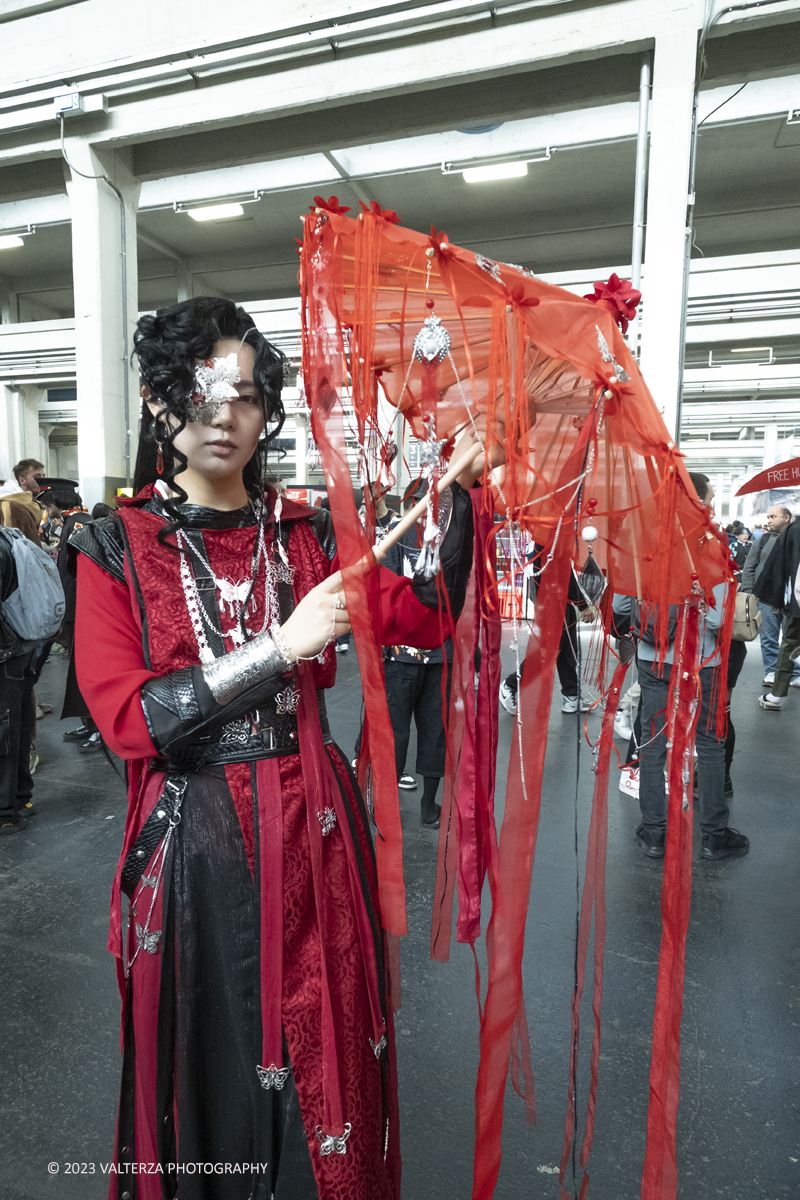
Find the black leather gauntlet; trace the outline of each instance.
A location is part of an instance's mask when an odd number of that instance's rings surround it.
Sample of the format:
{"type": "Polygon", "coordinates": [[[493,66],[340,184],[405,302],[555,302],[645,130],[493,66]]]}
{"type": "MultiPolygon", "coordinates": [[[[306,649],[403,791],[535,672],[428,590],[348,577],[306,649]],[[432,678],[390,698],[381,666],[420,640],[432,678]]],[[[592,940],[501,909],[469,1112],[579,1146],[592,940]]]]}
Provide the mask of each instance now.
{"type": "Polygon", "coordinates": [[[208,741],[223,726],[252,711],[286,687],[285,677],[291,665],[282,657],[269,635],[262,636],[208,665],[184,668],[147,682],[141,692],[143,710],[151,738],[160,754],[167,756],[192,744],[208,741]]]}

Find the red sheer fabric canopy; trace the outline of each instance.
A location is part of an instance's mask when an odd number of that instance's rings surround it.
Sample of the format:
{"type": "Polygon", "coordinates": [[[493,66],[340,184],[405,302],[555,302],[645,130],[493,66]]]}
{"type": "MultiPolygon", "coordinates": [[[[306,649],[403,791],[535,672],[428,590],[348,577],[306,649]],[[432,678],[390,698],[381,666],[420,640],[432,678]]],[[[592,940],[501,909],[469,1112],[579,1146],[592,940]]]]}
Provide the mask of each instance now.
{"type": "MultiPolygon", "coordinates": [[[[386,754],[369,755],[369,745],[391,737],[381,672],[381,655],[368,620],[375,574],[369,549],[370,497],[366,534],[357,519],[346,453],[347,437],[358,439],[364,481],[375,480],[394,454],[385,407],[400,411],[424,446],[433,476],[442,471],[462,430],[484,430],[503,445],[505,465],[486,473],[475,506],[475,560],[467,604],[458,626],[449,727],[448,767],[441,825],[431,953],[447,958],[454,882],[459,896],[458,939],[473,943],[480,934],[480,899],[486,877],[493,897],[487,936],[489,980],[481,1018],[481,1060],[476,1097],[475,1197],[491,1197],[499,1170],[502,1109],[512,1043],[527,1041],[521,985],[524,929],[536,840],[547,727],[555,663],[571,576],[587,555],[579,535],[588,524],[598,531],[592,550],[611,593],[634,596],[655,613],[659,657],[668,649],[668,605],[682,605],[685,621],[717,584],[731,580],[727,544],[696,495],[681,457],[632,357],[602,289],[590,300],[543,282],[521,267],[499,263],[450,243],[445,232],[419,233],[399,226],[395,212],[366,211],[351,219],[335,203],[306,215],[301,261],[305,389],[329,491],[362,672],[368,724],[360,769],[374,807],[383,922],[391,934],[405,933],[401,835],[394,764],[386,754]],[[500,627],[495,541],[504,529],[544,546],[536,609],[518,705],[502,826],[497,834],[494,803],[500,627]],[[484,651],[477,705],[472,680],[471,653],[479,641],[484,651]]],[[[677,1057],[683,942],[672,922],[661,952],[658,995],[669,1011],[655,1016],[646,1198],[674,1196],[668,1163],[674,1156],[677,1057]]],[[[612,727],[600,738],[593,828],[579,950],[585,956],[593,906],[604,923],[605,806],[612,727]]],[[[672,819],[665,877],[687,897],[685,811],[672,819]]],[[[596,1085],[602,952],[595,944],[593,1090],[596,1085]]],[[[692,708],[691,687],[669,718],[685,744],[692,708]]],[[[597,681],[618,696],[624,667],[606,681],[610,640],[606,635],[597,681]]],[[[697,637],[681,639],[687,655],[680,664],[696,680],[699,661],[697,637]]],[[[581,1159],[584,1168],[591,1143],[593,1092],[581,1159]]],[[[682,795],[681,764],[675,760],[673,787],[682,795]]],[[[625,319],[634,311],[626,291],[625,319]]]]}

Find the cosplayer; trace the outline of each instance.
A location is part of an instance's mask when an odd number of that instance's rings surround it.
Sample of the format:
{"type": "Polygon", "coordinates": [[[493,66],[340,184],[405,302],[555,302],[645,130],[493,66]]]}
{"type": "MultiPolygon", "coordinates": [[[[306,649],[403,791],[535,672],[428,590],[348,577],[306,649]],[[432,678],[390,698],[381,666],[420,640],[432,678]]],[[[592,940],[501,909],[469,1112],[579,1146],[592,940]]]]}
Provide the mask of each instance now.
{"type": "MultiPolygon", "coordinates": [[[[369,815],[347,763],[328,733],[323,692],[335,683],[334,639],[350,629],[329,513],[291,503],[264,486],[267,449],[282,426],[283,359],[244,312],[226,300],[196,299],[141,319],[135,339],[142,379],[142,423],[133,500],[119,513],[86,527],[71,540],[79,552],[76,646],[77,681],[106,743],[128,762],[129,814],[113,892],[110,948],[116,956],[123,1003],[123,1067],[111,1196],[123,1200],[313,1200],[395,1200],[399,1195],[399,1147],[394,1051],[369,815]],[[132,1174],[128,1164],[156,1164],[132,1174]]],[[[442,641],[437,580],[401,578],[379,567],[373,622],[381,642],[433,647],[442,641]]],[[[472,505],[466,490],[483,471],[481,459],[453,485],[452,515],[441,545],[441,575],[455,615],[463,604],[472,546],[472,505]]]]}

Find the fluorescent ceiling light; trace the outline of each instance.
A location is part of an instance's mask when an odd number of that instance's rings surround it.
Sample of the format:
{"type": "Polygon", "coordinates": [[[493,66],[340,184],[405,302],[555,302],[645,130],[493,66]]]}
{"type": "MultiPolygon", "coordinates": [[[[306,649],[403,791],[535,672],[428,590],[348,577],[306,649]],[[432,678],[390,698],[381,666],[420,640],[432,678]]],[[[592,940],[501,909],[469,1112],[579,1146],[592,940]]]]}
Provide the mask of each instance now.
{"type": "Polygon", "coordinates": [[[5,249],[24,247],[24,242],[21,237],[14,235],[4,235],[0,237],[0,250],[5,249]]]}
{"type": "Polygon", "coordinates": [[[731,353],[754,353],[771,352],[771,347],[765,346],[757,346],[759,347],[737,348],[731,348],[731,353]]]}
{"type": "Polygon", "coordinates": [[[528,171],[526,162],[510,162],[465,169],[463,173],[464,180],[469,183],[475,183],[487,181],[516,178],[527,176],[528,171]]]}
{"type": "Polygon", "coordinates": [[[188,215],[193,219],[200,222],[225,219],[243,216],[244,212],[242,205],[238,203],[224,203],[216,205],[212,205],[194,209],[187,209],[188,215]]]}

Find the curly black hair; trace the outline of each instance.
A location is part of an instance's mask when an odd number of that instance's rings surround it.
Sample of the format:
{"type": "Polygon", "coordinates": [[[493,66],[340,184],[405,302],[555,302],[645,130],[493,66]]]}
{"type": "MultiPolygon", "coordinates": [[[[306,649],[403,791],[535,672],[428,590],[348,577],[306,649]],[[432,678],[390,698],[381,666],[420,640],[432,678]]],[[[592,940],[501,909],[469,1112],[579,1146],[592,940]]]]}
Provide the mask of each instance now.
{"type": "Polygon", "coordinates": [[[159,538],[179,528],[183,524],[178,506],[188,498],[177,479],[187,465],[186,456],[174,447],[174,437],[186,427],[188,401],[194,388],[194,373],[198,361],[212,357],[214,344],[226,338],[247,342],[255,352],[254,381],[261,395],[266,433],[243,470],[243,485],[254,500],[262,495],[266,478],[266,457],[269,446],[277,437],[286,418],[281,398],[285,357],[257,329],[251,316],[228,300],[214,297],[198,297],[141,317],[134,335],[134,354],[138,357],[142,382],[165,407],[154,418],[145,401],[142,406],[141,427],[134,477],[134,494],[157,480],[157,448],[161,442],[163,459],[163,478],[177,497],[164,503],[172,522],[159,538]],[[178,424],[170,428],[167,417],[174,417],[178,424]]]}

